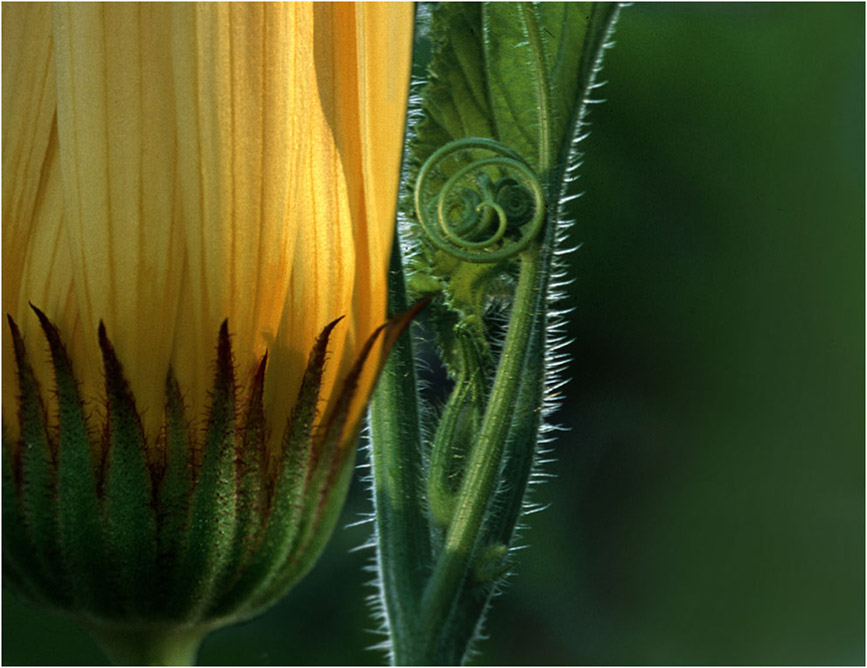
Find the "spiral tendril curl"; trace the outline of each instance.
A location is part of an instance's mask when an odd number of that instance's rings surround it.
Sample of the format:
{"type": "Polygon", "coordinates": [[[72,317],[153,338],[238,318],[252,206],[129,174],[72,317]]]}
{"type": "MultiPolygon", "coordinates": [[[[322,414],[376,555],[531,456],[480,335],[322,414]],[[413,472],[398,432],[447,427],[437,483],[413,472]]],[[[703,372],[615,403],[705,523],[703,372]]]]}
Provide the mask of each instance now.
{"type": "Polygon", "coordinates": [[[414,196],[416,217],[432,244],[439,249],[460,260],[476,263],[496,263],[516,256],[526,248],[542,229],[545,218],[544,189],[533,169],[518,153],[495,140],[483,138],[463,138],[444,145],[430,156],[419,171],[414,196]]]}

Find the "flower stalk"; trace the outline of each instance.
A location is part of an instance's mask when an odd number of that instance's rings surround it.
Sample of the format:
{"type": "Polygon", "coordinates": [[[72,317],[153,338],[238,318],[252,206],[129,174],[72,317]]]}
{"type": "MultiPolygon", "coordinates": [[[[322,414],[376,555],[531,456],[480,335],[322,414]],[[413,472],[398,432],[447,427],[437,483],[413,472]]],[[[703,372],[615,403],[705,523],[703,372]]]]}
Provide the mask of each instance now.
{"type": "Polygon", "coordinates": [[[206,627],[200,628],[178,629],[174,627],[141,628],[137,626],[130,628],[108,624],[104,625],[93,624],[88,627],[89,632],[99,643],[113,665],[178,666],[187,666],[194,665],[201,644],[210,629],[206,627]]]}

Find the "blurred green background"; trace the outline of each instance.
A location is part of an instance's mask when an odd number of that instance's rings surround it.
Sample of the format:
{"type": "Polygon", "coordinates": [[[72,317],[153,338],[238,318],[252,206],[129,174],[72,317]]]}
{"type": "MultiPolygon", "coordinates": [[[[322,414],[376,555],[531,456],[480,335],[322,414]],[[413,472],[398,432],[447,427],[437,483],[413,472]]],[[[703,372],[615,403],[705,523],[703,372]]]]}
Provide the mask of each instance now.
{"type": "MultiPolygon", "coordinates": [[[[556,444],[558,478],[536,490],[536,499],[552,506],[531,518],[517,574],[494,606],[475,664],[864,664],[865,227],[864,4],[816,4],[639,4],[624,10],[603,72],[605,104],[593,106],[574,239],[584,247],[570,259],[574,271],[571,382],[559,421],[572,428],[556,444]]],[[[339,529],[317,568],[286,600],[256,621],[216,633],[203,645],[201,664],[378,664],[382,655],[365,649],[378,641],[365,605],[370,553],[348,551],[366,540],[368,528],[339,529]]],[[[103,664],[97,646],[68,623],[40,614],[3,593],[3,664],[103,664]]],[[[364,490],[354,485],[343,525],[368,509],[364,490]]]]}

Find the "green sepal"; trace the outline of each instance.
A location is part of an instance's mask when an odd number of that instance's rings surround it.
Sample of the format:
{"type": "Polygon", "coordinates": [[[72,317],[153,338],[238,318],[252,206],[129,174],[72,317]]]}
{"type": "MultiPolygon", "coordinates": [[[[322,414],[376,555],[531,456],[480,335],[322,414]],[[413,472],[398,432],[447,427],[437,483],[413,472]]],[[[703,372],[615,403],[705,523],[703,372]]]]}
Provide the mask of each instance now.
{"type": "Polygon", "coordinates": [[[215,614],[224,614],[233,610],[253,611],[269,603],[284,592],[272,584],[285,561],[291,557],[293,544],[300,525],[313,457],[313,425],[316,414],[330,335],[340,319],[336,319],[327,325],[317,338],[308,358],[308,362],[299,390],[298,397],[283,434],[282,449],[279,455],[275,475],[267,477],[275,481],[272,489],[267,490],[267,516],[263,533],[252,562],[232,589],[215,610],[215,614]]]}
{"type": "Polygon", "coordinates": [[[156,575],[157,531],[150,471],[148,467],[145,437],[135,402],[103,323],[99,322],[98,339],[103,358],[107,404],[106,439],[108,446],[103,481],[103,503],[105,534],[117,596],[128,612],[149,612],[158,601],[161,593],[152,586],[156,575]]]}
{"type": "MultiPolygon", "coordinates": [[[[314,508],[308,508],[306,527],[301,540],[298,533],[292,548],[273,579],[266,593],[253,604],[252,609],[260,609],[270,604],[297,584],[313,567],[330,539],[341,513],[352,476],[355,446],[346,445],[337,452],[324,485],[320,488],[318,496],[320,503],[314,508]]],[[[356,441],[359,435],[357,431],[349,440],[356,441]]]]}
{"type": "Polygon", "coordinates": [[[18,449],[18,458],[20,465],[20,480],[18,486],[20,497],[20,505],[29,538],[41,567],[47,596],[61,603],[68,602],[68,588],[61,570],[58,566],[61,558],[58,531],[56,485],[57,475],[56,454],[52,450],[48,435],[46,414],[37,382],[18,328],[11,316],[7,316],[10,329],[18,372],[19,398],[19,424],[21,432],[21,440],[18,448],[11,444],[9,450],[18,449]]]}
{"type": "Polygon", "coordinates": [[[209,606],[215,593],[214,585],[218,580],[229,557],[236,527],[235,516],[235,430],[236,426],[234,370],[227,321],[223,321],[220,329],[217,350],[216,370],[204,450],[198,469],[191,505],[189,528],[175,576],[173,591],[176,595],[169,607],[171,612],[190,620],[198,620],[209,606]]]}
{"type": "Polygon", "coordinates": [[[110,572],[102,528],[96,469],[82,403],[71,364],[58,331],[43,312],[31,304],[39,320],[49,344],[55,375],[59,417],[58,464],[58,525],[63,568],[68,579],[76,605],[93,613],[110,616],[120,613],[119,600],[106,584],[106,575],[110,572]]]}
{"type": "Polygon", "coordinates": [[[365,363],[377,339],[387,326],[383,325],[368,338],[348,374],[344,379],[336,401],[330,413],[324,417],[314,434],[311,456],[302,504],[303,509],[298,530],[295,535],[289,557],[273,580],[273,591],[285,592],[305,575],[313,565],[330,537],[342,508],[351,473],[355,449],[350,443],[354,443],[358,436],[359,425],[347,425],[349,410],[365,363]],[[343,440],[348,428],[352,429],[348,439],[343,440]]]}
{"type": "Polygon", "coordinates": [[[176,378],[171,368],[166,378],[165,447],[162,471],[157,490],[158,542],[157,565],[166,581],[176,582],[176,572],[186,540],[189,523],[190,504],[193,493],[193,473],[191,437],[185,415],[183,402],[176,378]]]}
{"type": "Polygon", "coordinates": [[[264,520],[266,492],[264,481],[264,472],[266,464],[266,431],[263,397],[265,372],[267,361],[267,353],[260,361],[253,377],[248,400],[238,438],[241,442],[236,444],[236,523],[237,527],[231,555],[227,561],[222,583],[216,588],[218,592],[227,592],[231,590],[253,558],[261,537],[264,520]]]}
{"type": "Polygon", "coordinates": [[[53,607],[54,603],[50,598],[54,589],[53,584],[49,581],[39,560],[32,558],[33,549],[17,489],[19,485],[20,471],[16,475],[17,462],[13,457],[13,448],[5,428],[3,432],[2,472],[2,511],[3,533],[2,549],[3,557],[3,584],[26,598],[37,602],[46,607],[53,607]]]}
{"type": "Polygon", "coordinates": [[[187,420],[180,388],[170,368],[166,377],[165,426],[156,443],[148,445],[132,393],[104,326],[97,331],[105,374],[105,423],[99,438],[90,438],[72,367],[56,327],[35,307],[49,343],[56,377],[60,429],[49,431],[20,335],[15,328],[25,398],[19,405],[22,429],[28,434],[34,424],[44,432],[44,467],[52,472],[51,452],[59,452],[57,498],[69,505],[59,509],[58,531],[63,540],[54,570],[70,574],[70,601],[51,603],[43,593],[64,591],[46,579],[51,572],[34,559],[21,487],[23,448],[10,442],[4,428],[4,570],[11,586],[28,599],[77,618],[118,657],[127,649],[135,656],[147,655],[136,639],[171,640],[179,628],[190,630],[197,639],[202,633],[253,614],[274,602],[314,564],[336,523],[352,473],[353,439],[359,428],[346,422],[363,366],[383,328],[371,336],[339,388],[333,410],[316,426],[329,337],[338,320],[327,326],[315,343],[292,416],[287,423],[282,449],[269,461],[263,395],[266,361],[263,357],[249,387],[245,406],[240,408],[227,322],[220,329],[208,425],[201,442],[187,420]]]}

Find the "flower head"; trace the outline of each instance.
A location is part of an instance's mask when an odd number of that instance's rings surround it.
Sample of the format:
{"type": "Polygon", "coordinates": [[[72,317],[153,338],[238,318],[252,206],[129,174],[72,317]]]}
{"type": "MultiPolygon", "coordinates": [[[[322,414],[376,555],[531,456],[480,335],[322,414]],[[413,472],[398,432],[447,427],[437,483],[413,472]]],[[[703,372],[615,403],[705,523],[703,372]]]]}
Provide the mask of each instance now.
{"type": "Polygon", "coordinates": [[[112,614],[112,604],[141,616],[166,606],[176,618],[190,620],[233,613],[232,587],[247,582],[235,597],[251,610],[272,600],[275,581],[283,588],[310,565],[327,530],[312,526],[341,486],[352,439],[374,380],[380,348],[367,345],[385,317],[387,259],[390,252],[409,70],[412,7],[399,4],[80,3],[3,5],[3,306],[11,321],[3,333],[3,430],[10,485],[18,491],[22,542],[43,562],[63,556],[54,572],[20,580],[54,605],[84,607],[95,616],[112,614]],[[94,569],[103,561],[117,583],[120,601],[91,601],[92,578],[78,569],[68,522],[95,523],[94,569]],[[301,534],[271,546],[285,561],[256,561],[281,492],[303,489],[310,512],[293,530],[301,534]],[[141,574],[148,570],[201,580],[191,590],[195,602],[144,594],[141,574]],[[66,485],[75,446],[87,454],[94,481],[89,508],[64,505],[75,496],[66,485]],[[140,550],[139,574],[121,565],[126,550],[140,550]],[[216,530],[203,529],[211,503],[221,507],[216,530]],[[121,519],[144,522],[134,529],[110,526],[121,519]],[[199,562],[223,561],[203,576],[199,562]]]}

